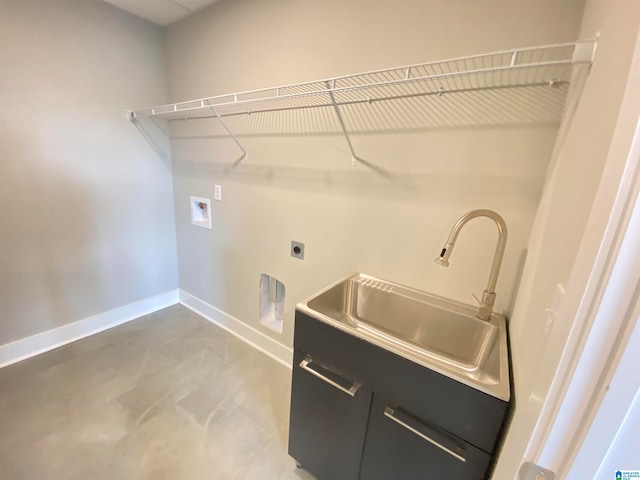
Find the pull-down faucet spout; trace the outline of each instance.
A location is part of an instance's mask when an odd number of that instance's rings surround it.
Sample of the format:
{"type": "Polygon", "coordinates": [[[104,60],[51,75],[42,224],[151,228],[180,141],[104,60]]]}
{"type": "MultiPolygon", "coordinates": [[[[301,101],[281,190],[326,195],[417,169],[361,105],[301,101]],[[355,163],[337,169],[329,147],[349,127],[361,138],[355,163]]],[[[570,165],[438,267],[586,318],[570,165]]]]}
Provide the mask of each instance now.
{"type": "Polygon", "coordinates": [[[461,228],[470,220],[477,217],[486,217],[492,219],[495,223],[498,229],[499,234],[487,287],[484,291],[480,301],[473,295],[474,299],[479,303],[479,311],[477,317],[483,320],[489,320],[492,313],[496,295],[495,289],[507,239],[507,227],[502,217],[494,211],[483,209],[468,212],[459,218],[453,227],[446,243],[435,261],[443,266],[449,266],[449,258],[452,251],[461,228]]]}

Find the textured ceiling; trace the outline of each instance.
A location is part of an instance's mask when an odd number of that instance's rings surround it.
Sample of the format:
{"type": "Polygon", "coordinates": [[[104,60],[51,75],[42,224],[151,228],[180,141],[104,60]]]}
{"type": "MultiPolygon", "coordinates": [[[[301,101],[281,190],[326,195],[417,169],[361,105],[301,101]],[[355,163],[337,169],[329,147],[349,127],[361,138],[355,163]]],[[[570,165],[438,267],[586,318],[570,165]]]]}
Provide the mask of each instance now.
{"type": "Polygon", "coordinates": [[[164,26],[168,25],[185,17],[211,4],[215,3],[220,0],[105,0],[106,2],[135,15],[149,20],[157,24],[164,26]]]}

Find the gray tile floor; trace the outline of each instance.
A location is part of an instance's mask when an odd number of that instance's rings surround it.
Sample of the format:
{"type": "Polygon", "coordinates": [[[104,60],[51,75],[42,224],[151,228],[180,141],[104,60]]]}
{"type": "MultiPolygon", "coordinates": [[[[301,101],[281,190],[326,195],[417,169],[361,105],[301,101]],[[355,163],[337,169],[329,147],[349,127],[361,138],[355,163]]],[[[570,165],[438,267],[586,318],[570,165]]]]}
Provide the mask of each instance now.
{"type": "Polygon", "coordinates": [[[144,480],[225,480],[230,479],[289,480],[312,479],[286,454],[291,371],[181,306],[176,305],[126,324],[0,370],[0,480],[144,480]]]}

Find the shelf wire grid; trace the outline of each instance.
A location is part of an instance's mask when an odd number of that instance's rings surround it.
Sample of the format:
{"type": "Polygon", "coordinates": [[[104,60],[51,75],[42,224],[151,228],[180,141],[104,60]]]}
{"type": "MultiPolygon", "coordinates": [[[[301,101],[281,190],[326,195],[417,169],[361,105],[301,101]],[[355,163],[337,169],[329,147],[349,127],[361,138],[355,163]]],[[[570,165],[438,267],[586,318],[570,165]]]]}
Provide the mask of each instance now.
{"type": "MultiPolygon", "coordinates": [[[[462,129],[495,128],[556,128],[565,124],[561,119],[570,118],[575,110],[594,57],[596,41],[588,41],[517,49],[375,71],[310,82],[215,96],[153,107],[129,112],[129,118],[158,152],[168,156],[170,140],[215,139],[232,138],[240,157],[233,163],[234,167],[248,155],[242,144],[246,139],[265,135],[308,138],[327,135],[340,135],[344,137],[350,152],[352,166],[360,162],[376,170],[375,166],[357,154],[360,145],[354,145],[351,135],[408,134],[462,129]],[[200,128],[178,128],[183,120],[212,120],[200,123],[200,128]]],[[[564,131],[561,127],[557,138],[562,140],[564,131]]]]}
{"type": "Polygon", "coordinates": [[[212,108],[221,117],[283,110],[333,107],[332,96],[338,106],[360,104],[462,92],[469,92],[496,89],[548,86],[557,87],[570,83],[574,64],[591,64],[592,57],[588,55],[575,55],[579,46],[590,42],[576,42],[545,46],[517,49],[363,73],[323,80],[216,96],[142,109],[132,112],[131,118],[150,117],[171,121],[213,117],[212,108]]]}

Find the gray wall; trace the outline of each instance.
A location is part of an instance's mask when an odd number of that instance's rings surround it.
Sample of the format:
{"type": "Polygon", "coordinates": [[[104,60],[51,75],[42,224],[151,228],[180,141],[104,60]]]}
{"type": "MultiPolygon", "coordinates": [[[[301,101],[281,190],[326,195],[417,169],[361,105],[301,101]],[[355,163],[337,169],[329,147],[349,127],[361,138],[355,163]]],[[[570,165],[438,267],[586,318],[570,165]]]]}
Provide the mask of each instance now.
{"type": "Polygon", "coordinates": [[[543,403],[547,396],[570,333],[576,321],[572,316],[558,316],[552,325],[547,325],[548,309],[552,305],[557,284],[567,285],[576,270],[579,278],[591,269],[590,265],[575,265],[579,248],[584,248],[584,242],[598,245],[601,239],[586,230],[590,215],[595,214],[606,219],[609,212],[592,212],[592,206],[603,177],[609,176],[604,185],[611,185],[610,196],[615,194],[611,179],[621,175],[628,151],[616,151],[612,144],[614,134],[627,139],[629,149],[637,126],[637,119],[629,120],[619,116],[640,27],[640,3],[634,0],[589,0],[586,5],[580,33],[580,38],[591,38],[600,33],[595,60],[585,86],[581,100],[545,188],[529,241],[529,256],[524,272],[510,327],[516,397],[519,401],[496,472],[496,478],[509,478],[517,470],[537,421],[543,403]],[[605,163],[609,160],[620,170],[604,172],[605,163]]]}
{"type": "MultiPolygon", "coordinates": [[[[172,146],[179,264],[181,288],[246,323],[290,345],[295,303],[345,274],[360,271],[468,302],[472,291],[478,293],[485,287],[496,238],[495,228],[489,221],[475,220],[462,231],[448,270],[432,263],[457,216],[475,208],[491,208],[502,214],[508,224],[510,237],[498,287],[497,310],[510,313],[529,234],[559,125],[532,106],[531,98],[514,98],[505,93],[489,97],[444,97],[421,109],[419,123],[406,125],[407,114],[375,107],[370,112],[351,111],[348,121],[355,131],[353,139],[358,154],[386,174],[382,175],[364,165],[351,166],[349,153],[330,110],[305,114],[253,115],[228,120],[250,155],[235,168],[230,166],[240,153],[214,121],[174,122],[172,146]],[[258,280],[261,273],[273,275],[287,286],[284,334],[279,337],[258,325],[258,280]],[[213,231],[204,230],[189,224],[189,194],[213,198],[213,184],[223,185],[223,203],[213,203],[213,231]],[[289,257],[290,239],[307,243],[304,262],[289,257]]],[[[578,36],[583,1],[422,1],[418,2],[366,1],[235,0],[222,2],[168,28],[166,40],[170,98],[174,101],[318,79],[376,69],[525,46],[575,40],[578,36]]]]}
{"type": "MultiPolygon", "coordinates": [[[[525,270],[511,327],[513,345],[525,378],[530,377],[539,365],[539,359],[549,344],[545,332],[546,308],[551,305],[557,283],[567,285],[601,179],[615,129],[624,127],[618,124],[618,118],[640,25],[640,3],[624,0],[611,3],[606,0],[590,0],[587,4],[580,38],[592,38],[599,32],[601,36],[599,40],[595,60],[587,81],[580,103],[558,156],[558,160],[549,177],[529,243],[532,257],[525,270]],[[605,98],[602,93],[605,89],[608,93],[605,98]]],[[[555,330],[566,336],[573,323],[573,318],[561,318],[562,325],[556,325],[555,330]]],[[[636,125],[625,125],[631,138],[636,125]]]]}
{"type": "Polygon", "coordinates": [[[177,275],[171,170],[170,162],[159,158],[125,117],[124,108],[160,103],[167,98],[161,29],[99,1],[0,1],[0,345],[177,288],[177,275]]]}

